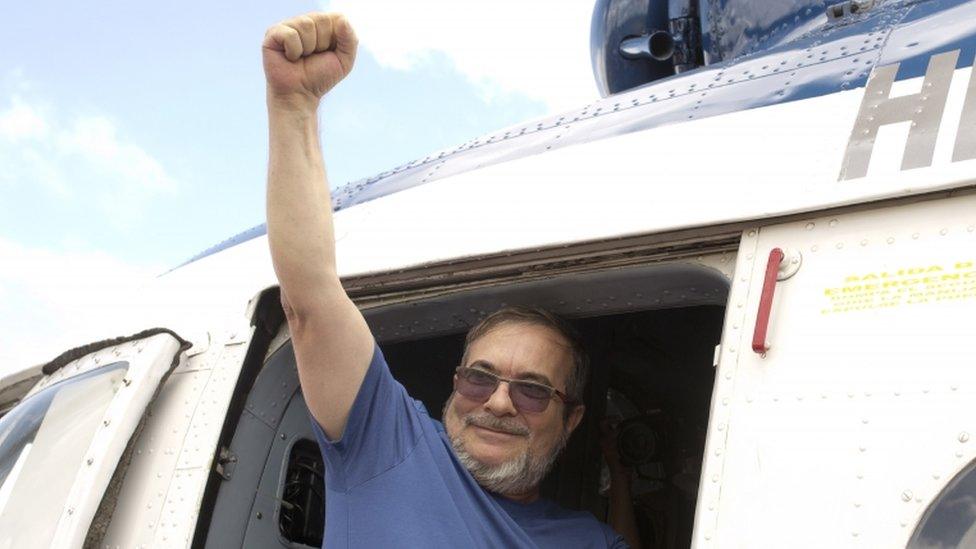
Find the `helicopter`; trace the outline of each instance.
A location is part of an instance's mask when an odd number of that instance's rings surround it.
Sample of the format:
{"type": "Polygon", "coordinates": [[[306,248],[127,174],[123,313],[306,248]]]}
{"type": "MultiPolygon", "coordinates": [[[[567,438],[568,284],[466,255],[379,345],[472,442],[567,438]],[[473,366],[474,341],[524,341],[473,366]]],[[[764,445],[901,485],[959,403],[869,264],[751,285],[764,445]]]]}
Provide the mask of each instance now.
{"type": "MultiPolygon", "coordinates": [[[[976,296],[976,3],[953,0],[857,0],[760,5],[746,0],[597,0],[590,38],[594,75],[603,97],[578,109],[503,129],[349,184],[333,193],[337,257],[344,288],[363,313],[397,380],[431,411],[442,409],[468,328],[504,305],[534,305],[566,317],[581,332],[595,367],[586,397],[589,413],[543,485],[543,493],[566,506],[607,515],[599,446],[599,417],[619,416],[618,448],[636,474],[631,490],[643,544],[648,547],[976,547],[976,375],[972,355],[976,296]]],[[[155,280],[125,336],[114,333],[0,380],[0,547],[320,547],[324,530],[324,466],[308,419],[263,224],[207,250],[155,280]]]]}

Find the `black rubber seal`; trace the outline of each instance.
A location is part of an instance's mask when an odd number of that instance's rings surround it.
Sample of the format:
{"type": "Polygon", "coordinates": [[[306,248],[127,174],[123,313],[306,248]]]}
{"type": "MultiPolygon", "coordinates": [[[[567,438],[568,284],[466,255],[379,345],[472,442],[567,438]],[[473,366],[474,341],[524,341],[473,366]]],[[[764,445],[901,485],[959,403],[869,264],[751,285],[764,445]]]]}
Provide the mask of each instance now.
{"type": "Polygon", "coordinates": [[[180,342],[180,348],[174,357],[174,366],[178,363],[180,354],[191,347],[192,343],[184,339],[168,328],[152,328],[127,336],[113,338],[91,343],[68,350],[46,364],[42,368],[42,374],[51,375],[69,363],[91,353],[96,352],[105,348],[163,333],[171,335],[180,342]]]}

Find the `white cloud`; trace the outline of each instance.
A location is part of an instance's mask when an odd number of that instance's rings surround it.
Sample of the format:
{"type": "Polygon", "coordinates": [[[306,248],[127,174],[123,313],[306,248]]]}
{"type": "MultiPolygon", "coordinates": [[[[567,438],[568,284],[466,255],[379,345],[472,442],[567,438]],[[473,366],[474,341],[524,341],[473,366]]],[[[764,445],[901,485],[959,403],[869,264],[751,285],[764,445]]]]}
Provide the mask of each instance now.
{"type": "Polygon", "coordinates": [[[484,98],[489,101],[498,94],[517,93],[542,101],[553,111],[571,109],[599,98],[590,67],[589,32],[593,0],[496,0],[476,4],[454,0],[418,0],[409,2],[384,0],[332,0],[329,8],[345,13],[358,31],[361,46],[373,54],[382,65],[403,70],[412,69],[428,61],[434,52],[446,55],[460,72],[481,89],[484,98]]]}
{"type": "Polygon", "coordinates": [[[27,247],[0,237],[0,322],[0,376],[49,360],[68,348],[92,341],[120,335],[132,326],[124,322],[139,311],[133,310],[133,304],[138,303],[152,277],[161,272],[160,266],[134,265],[99,251],[58,250],[27,247]]]}
{"type": "Polygon", "coordinates": [[[104,115],[81,115],[61,116],[42,102],[26,100],[18,94],[9,96],[7,107],[0,106],[0,181],[6,188],[22,189],[44,188],[53,197],[85,204],[89,203],[118,225],[124,225],[138,218],[145,204],[160,193],[173,191],[178,186],[159,162],[143,149],[122,137],[114,121],[104,115]]]}
{"type": "Polygon", "coordinates": [[[15,143],[27,140],[35,140],[45,137],[48,133],[48,125],[39,112],[33,107],[25,103],[15,96],[9,109],[0,113],[0,136],[7,141],[15,143]]]}

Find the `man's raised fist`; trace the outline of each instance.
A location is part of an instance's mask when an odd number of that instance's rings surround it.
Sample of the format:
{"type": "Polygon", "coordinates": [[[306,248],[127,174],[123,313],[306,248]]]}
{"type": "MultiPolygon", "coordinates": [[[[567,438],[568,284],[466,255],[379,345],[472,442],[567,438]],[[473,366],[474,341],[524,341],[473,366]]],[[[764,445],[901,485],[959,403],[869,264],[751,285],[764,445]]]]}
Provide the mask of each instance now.
{"type": "Polygon", "coordinates": [[[264,38],[262,46],[264,67],[268,88],[269,100],[279,100],[317,106],[319,99],[351,71],[356,55],[358,40],[349,22],[340,14],[312,13],[286,20],[269,28],[264,38]]]}

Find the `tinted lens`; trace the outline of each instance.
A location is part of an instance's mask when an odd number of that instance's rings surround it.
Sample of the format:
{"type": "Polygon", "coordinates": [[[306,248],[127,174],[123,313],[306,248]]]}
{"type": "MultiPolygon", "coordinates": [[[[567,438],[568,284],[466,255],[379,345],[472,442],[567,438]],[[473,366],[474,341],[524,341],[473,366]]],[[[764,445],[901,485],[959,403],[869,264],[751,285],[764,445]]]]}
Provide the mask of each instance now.
{"type": "Polygon", "coordinates": [[[486,401],[496,389],[498,382],[498,378],[488,373],[473,369],[467,368],[458,371],[458,376],[457,391],[464,396],[473,400],[482,401],[486,401]]]}
{"type": "Polygon", "coordinates": [[[537,413],[542,412],[547,408],[552,396],[552,390],[546,387],[537,384],[526,382],[512,381],[510,384],[510,396],[516,408],[524,412],[528,412],[537,413]]]}

